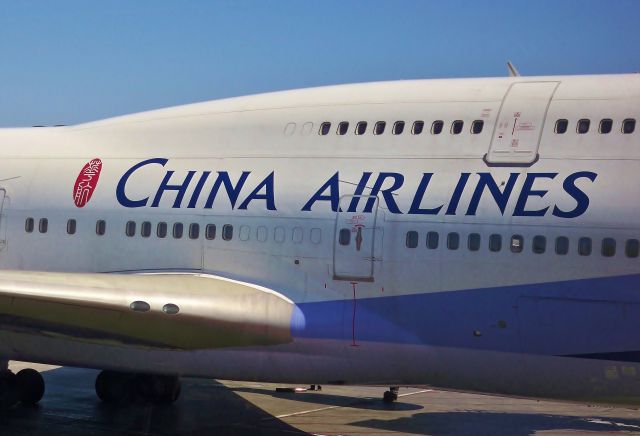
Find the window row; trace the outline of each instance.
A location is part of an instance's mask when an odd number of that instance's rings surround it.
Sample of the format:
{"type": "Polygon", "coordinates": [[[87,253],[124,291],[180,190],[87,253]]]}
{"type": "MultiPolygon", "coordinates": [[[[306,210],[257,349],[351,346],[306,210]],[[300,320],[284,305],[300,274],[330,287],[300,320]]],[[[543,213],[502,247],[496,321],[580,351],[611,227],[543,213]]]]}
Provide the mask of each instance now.
{"type": "MultiPolygon", "coordinates": [[[[616,253],[616,242],[614,238],[607,237],[602,239],[600,247],[600,254],[605,257],[613,257],[616,253]]],[[[570,250],[570,239],[565,236],[559,236],[555,238],[553,251],[559,255],[567,255],[570,250]]],[[[577,253],[582,256],[592,255],[593,247],[592,237],[580,237],[577,242],[577,253]]],[[[542,235],[535,235],[531,241],[531,252],[538,254],[546,253],[547,248],[547,238],[542,235]]],[[[626,257],[635,258],[640,254],[640,241],[636,239],[627,239],[624,245],[626,257]]],[[[511,235],[509,243],[509,250],[514,253],[522,253],[525,248],[525,240],[523,235],[511,235]]],[[[488,249],[492,252],[500,252],[503,246],[502,235],[498,234],[491,234],[488,239],[488,249]]],[[[461,240],[459,233],[451,232],[446,235],[446,247],[450,250],[456,250],[460,248],[461,240]]],[[[467,238],[467,250],[472,251],[478,251],[481,247],[481,235],[477,233],[470,233],[467,238]]],[[[440,236],[438,232],[431,231],[426,234],[426,248],[431,249],[438,249],[440,242],[440,236]]],[[[405,245],[409,248],[416,248],[419,244],[419,232],[409,230],[406,234],[405,245]]]]}
{"type": "MultiPolygon", "coordinates": [[[[134,221],[129,221],[125,224],[124,233],[127,237],[134,237],[138,234],[144,238],[148,238],[154,233],[157,238],[165,238],[169,235],[175,239],[180,239],[186,235],[190,239],[199,239],[201,235],[201,226],[197,223],[184,224],[180,222],[176,222],[170,225],[166,222],[158,222],[154,227],[150,221],[144,221],[140,224],[138,233],[138,223],[134,221]]],[[[234,238],[234,226],[230,224],[223,224],[220,237],[227,242],[234,238]]],[[[286,231],[284,227],[278,226],[273,229],[273,241],[283,243],[286,238],[286,231]]],[[[291,240],[295,243],[302,243],[304,239],[304,231],[302,227],[294,227],[291,232],[291,240]]],[[[258,242],[265,242],[268,238],[268,229],[264,226],[258,226],[255,230],[255,237],[258,242]]],[[[208,240],[215,240],[217,228],[215,224],[207,224],[204,228],[204,237],[208,240]]],[[[321,243],[321,229],[312,227],[309,234],[310,243],[317,244],[321,243]]],[[[250,239],[251,227],[242,224],[239,231],[239,240],[246,241],[250,239]]],[[[96,234],[100,236],[105,235],[107,226],[106,220],[97,220],[95,228],[96,234]]],[[[38,222],[38,231],[43,234],[48,232],[48,218],[41,218],[38,222]]],[[[35,231],[35,219],[30,217],[25,220],[25,230],[28,234],[35,231]]],[[[76,233],[76,219],[68,219],[66,229],[67,234],[72,235],[76,233]]]]}
{"type": "MultiPolygon", "coordinates": [[[[397,121],[392,124],[391,131],[393,135],[399,135],[404,133],[407,129],[405,121],[397,121]]],[[[360,121],[355,124],[353,132],[357,135],[362,135],[366,134],[369,126],[367,121],[360,121]]],[[[373,124],[372,133],[375,135],[383,135],[387,126],[387,121],[378,121],[373,124]]],[[[440,120],[436,120],[431,124],[430,133],[434,135],[438,135],[442,133],[444,129],[444,121],[440,120]]],[[[464,126],[464,120],[456,120],[451,123],[449,131],[455,135],[462,133],[464,126]]],[[[424,121],[419,120],[413,122],[410,129],[411,134],[418,135],[424,131],[425,125],[424,121]]],[[[350,125],[349,121],[343,121],[338,123],[335,133],[338,135],[345,135],[349,133],[350,125]]],[[[475,120],[471,123],[470,134],[479,134],[483,131],[484,120],[475,120]]],[[[332,122],[322,122],[318,133],[323,136],[330,134],[332,122]]]]}
{"type": "MultiPolygon", "coordinates": [[[[598,127],[598,133],[605,134],[612,132],[614,123],[613,119],[606,118],[600,120],[598,127]]],[[[624,134],[630,134],[635,131],[636,119],[628,118],[623,120],[620,127],[620,131],[624,134]]],[[[591,119],[579,119],[576,124],[576,132],[579,134],[585,134],[589,132],[591,124],[591,119]]],[[[557,119],[554,130],[556,134],[563,134],[568,131],[569,121],[566,119],[557,119]]]]}

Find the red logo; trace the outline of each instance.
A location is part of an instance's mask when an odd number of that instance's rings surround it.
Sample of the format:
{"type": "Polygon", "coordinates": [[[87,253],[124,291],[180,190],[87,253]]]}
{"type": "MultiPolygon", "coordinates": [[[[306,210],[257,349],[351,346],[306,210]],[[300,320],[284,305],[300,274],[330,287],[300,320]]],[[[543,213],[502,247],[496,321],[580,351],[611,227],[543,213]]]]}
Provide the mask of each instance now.
{"type": "Polygon", "coordinates": [[[74,204],[79,208],[84,207],[89,201],[97,185],[102,167],[102,163],[100,159],[96,158],[87,163],[80,172],[76,180],[73,191],[74,204]]]}

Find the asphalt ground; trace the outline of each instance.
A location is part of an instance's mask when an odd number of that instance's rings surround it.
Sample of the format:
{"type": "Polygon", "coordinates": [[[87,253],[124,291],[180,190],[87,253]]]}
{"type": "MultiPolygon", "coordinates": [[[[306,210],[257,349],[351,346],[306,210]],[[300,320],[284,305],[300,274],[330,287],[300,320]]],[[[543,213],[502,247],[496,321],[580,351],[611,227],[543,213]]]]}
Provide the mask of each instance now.
{"type": "Polygon", "coordinates": [[[606,407],[450,392],[428,389],[401,388],[398,402],[388,405],[381,401],[384,387],[323,386],[321,391],[282,393],[275,391],[282,385],[215,380],[182,379],[182,395],[175,404],[167,406],[136,404],[123,407],[114,407],[101,403],[95,395],[93,385],[98,371],[11,362],[10,366],[15,372],[23,367],[33,367],[43,372],[46,383],[46,394],[37,407],[18,406],[0,413],[0,435],[40,434],[45,435],[110,435],[114,434],[137,435],[290,435],[308,434],[317,435],[469,435],[514,436],[537,435],[640,435],[640,410],[606,407]]]}

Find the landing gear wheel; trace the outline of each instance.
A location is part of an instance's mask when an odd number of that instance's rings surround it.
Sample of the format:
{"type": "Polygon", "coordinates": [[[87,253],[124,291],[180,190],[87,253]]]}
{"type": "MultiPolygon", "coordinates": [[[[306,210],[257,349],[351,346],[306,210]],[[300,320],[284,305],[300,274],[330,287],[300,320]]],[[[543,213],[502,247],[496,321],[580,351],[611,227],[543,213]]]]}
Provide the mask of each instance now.
{"type": "Polygon", "coordinates": [[[129,403],[133,400],[135,392],[133,388],[135,385],[133,384],[135,377],[129,374],[112,371],[102,371],[96,379],[95,386],[96,393],[99,398],[106,403],[123,404],[129,403]]]}
{"type": "Polygon", "coordinates": [[[383,401],[386,403],[391,403],[397,401],[398,397],[399,387],[391,387],[390,390],[384,392],[383,397],[383,401]]]}
{"type": "Polygon", "coordinates": [[[159,404],[170,404],[177,400],[179,396],[181,388],[178,376],[140,375],[122,373],[111,371],[102,371],[96,379],[95,388],[97,396],[103,401],[107,403],[120,404],[124,404],[138,400],[159,404]]]}
{"type": "Polygon", "coordinates": [[[15,376],[17,388],[17,397],[20,402],[26,405],[34,405],[38,403],[44,395],[45,389],[44,379],[38,371],[30,368],[26,368],[19,371],[15,376]]]}
{"type": "Polygon", "coordinates": [[[16,375],[9,370],[2,370],[0,373],[0,409],[6,409],[11,407],[16,404],[18,400],[17,391],[16,375]]]}
{"type": "Polygon", "coordinates": [[[138,393],[142,400],[159,404],[170,404],[178,399],[181,389],[179,378],[175,376],[147,375],[141,375],[136,377],[136,382],[138,389],[138,393]]]}

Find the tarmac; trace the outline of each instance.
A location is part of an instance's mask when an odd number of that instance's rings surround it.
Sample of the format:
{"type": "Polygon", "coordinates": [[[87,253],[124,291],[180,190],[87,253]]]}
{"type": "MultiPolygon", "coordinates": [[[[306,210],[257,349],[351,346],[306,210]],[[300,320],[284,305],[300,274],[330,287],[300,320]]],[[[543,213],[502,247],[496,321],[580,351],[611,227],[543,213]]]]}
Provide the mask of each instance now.
{"type": "Polygon", "coordinates": [[[640,410],[607,407],[441,391],[433,389],[401,388],[398,402],[386,405],[381,399],[385,387],[323,386],[321,390],[292,393],[275,391],[283,385],[188,378],[182,380],[182,393],[178,402],[168,406],[155,406],[140,404],[118,407],[103,404],[96,398],[93,386],[98,370],[59,367],[11,362],[10,367],[15,371],[27,366],[43,372],[46,384],[46,394],[37,407],[18,406],[0,413],[0,435],[46,434],[83,435],[298,435],[483,435],[499,436],[552,435],[640,435],[640,410]]]}

